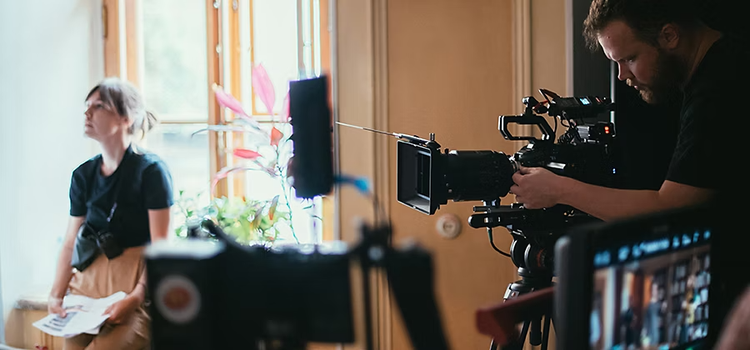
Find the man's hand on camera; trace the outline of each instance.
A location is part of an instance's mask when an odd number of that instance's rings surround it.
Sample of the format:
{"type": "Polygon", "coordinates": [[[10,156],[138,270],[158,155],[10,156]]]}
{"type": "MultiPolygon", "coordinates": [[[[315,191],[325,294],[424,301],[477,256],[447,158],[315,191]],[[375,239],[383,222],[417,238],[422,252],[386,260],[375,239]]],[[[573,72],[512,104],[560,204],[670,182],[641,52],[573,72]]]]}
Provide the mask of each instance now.
{"type": "Polygon", "coordinates": [[[518,171],[512,177],[514,184],[509,191],[516,196],[516,201],[523,204],[526,209],[537,209],[551,207],[559,203],[564,187],[564,182],[566,178],[555,174],[548,170],[540,167],[520,167],[518,171]]]}

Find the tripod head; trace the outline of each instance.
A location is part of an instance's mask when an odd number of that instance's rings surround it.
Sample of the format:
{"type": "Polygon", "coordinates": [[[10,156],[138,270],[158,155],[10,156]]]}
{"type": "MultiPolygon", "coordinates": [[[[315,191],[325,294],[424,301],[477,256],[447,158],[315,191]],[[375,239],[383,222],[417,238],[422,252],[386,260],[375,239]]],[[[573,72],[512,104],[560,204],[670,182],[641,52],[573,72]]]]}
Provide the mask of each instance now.
{"type": "Polygon", "coordinates": [[[499,200],[485,201],[483,206],[474,206],[473,209],[475,213],[469,217],[469,225],[474,228],[486,228],[490,237],[491,244],[496,251],[511,258],[516,266],[536,275],[552,275],[553,271],[554,257],[553,253],[556,240],[560,237],[567,227],[594,220],[590,215],[577,215],[579,212],[567,206],[559,205],[550,208],[529,210],[524,208],[522,204],[499,205],[499,200]],[[492,241],[492,228],[502,226],[508,229],[513,238],[509,254],[501,251],[495,247],[492,241]]]}
{"type": "Polygon", "coordinates": [[[560,206],[539,210],[528,210],[518,203],[501,207],[498,200],[484,202],[485,206],[475,206],[473,215],[469,217],[469,225],[475,228],[486,227],[492,247],[500,253],[509,257],[518,268],[519,280],[509,284],[505,292],[502,304],[477,310],[477,328],[480,333],[491,335],[493,339],[490,349],[522,349],[528,332],[529,343],[534,346],[541,345],[546,349],[552,312],[552,284],[554,259],[553,252],[555,243],[565,225],[574,215],[560,215],[567,208],[560,206]],[[508,229],[513,238],[509,253],[501,252],[495,245],[492,238],[492,228],[502,225],[508,229]],[[565,222],[553,222],[553,226],[549,226],[549,221],[540,220],[560,218],[566,216],[565,222]],[[515,327],[520,323],[524,323],[521,332],[515,327]]]}

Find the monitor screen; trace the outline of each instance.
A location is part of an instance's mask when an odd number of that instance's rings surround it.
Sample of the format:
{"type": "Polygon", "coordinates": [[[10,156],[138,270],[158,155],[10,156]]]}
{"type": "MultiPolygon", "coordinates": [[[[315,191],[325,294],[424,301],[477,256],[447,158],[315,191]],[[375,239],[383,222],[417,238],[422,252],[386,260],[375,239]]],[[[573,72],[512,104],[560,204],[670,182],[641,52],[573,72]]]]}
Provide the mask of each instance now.
{"type": "Polygon", "coordinates": [[[616,240],[610,244],[598,244],[593,247],[593,279],[590,284],[591,292],[589,344],[591,349],[682,349],[699,348],[702,340],[708,336],[710,265],[710,254],[711,228],[691,225],[681,228],[677,226],[665,226],[665,232],[645,235],[632,231],[632,239],[628,241],[616,240]]]}

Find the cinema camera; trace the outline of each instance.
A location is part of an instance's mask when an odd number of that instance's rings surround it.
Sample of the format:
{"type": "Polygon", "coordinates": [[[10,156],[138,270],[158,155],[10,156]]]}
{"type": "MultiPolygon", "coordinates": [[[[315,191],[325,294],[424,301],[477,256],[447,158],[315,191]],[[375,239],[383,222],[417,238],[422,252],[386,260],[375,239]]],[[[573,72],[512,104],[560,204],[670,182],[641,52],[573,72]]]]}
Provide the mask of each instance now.
{"type": "Polygon", "coordinates": [[[476,214],[470,216],[469,225],[475,228],[504,226],[510,230],[516,240],[512,250],[521,250],[512,256],[517,266],[540,272],[551,270],[551,256],[542,255],[541,248],[551,248],[554,243],[549,236],[571,225],[592,220],[590,216],[571,207],[560,205],[550,208],[535,210],[527,210],[520,204],[500,205],[500,198],[506,196],[513,184],[512,176],[520,167],[543,167],[555,173],[589,183],[604,186],[613,185],[616,173],[613,158],[614,136],[614,124],[602,121],[588,122],[600,114],[611,110],[613,104],[607,97],[561,97],[549,90],[539,89],[548,101],[540,102],[531,96],[522,99],[526,109],[521,116],[499,116],[499,130],[506,140],[526,140],[530,142],[511,156],[502,152],[487,150],[442,150],[432,133],[429,140],[413,136],[402,136],[398,142],[398,201],[419,211],[431,215],[448,201],[483,201],[486,205],[473,207],[476,214]],[[512,135],[508,127],[513,124],[538,126],[542,137],[512,135]],[[554,143],[558,119],[567,129],[554,143]],[[556,119],[554,130],[539,113],[546,113],[556,119]]]}
{"type": "MultiPolygon", "coordinates": [[[[398,201],[430,216],[448,201],[482,201],[485,205],[473,207],[475,213],[469,217],[469,225],[474,228],[487,228],[491,246],[503,255],[509,256],[517,267],[521,280],[511,283],[506,290],[504,300],[552,286],[554,244],[568,227],[599,220],[570,206],[559,205],[549,208],[532,210],[524,208],[522,204],[500,205],[500,199],[508,194],[513,183],[512,176],[520,167],[542,167],[558,174],[596,185],[611,186],[615,184],[616,172],[614,156],[615,136],[613,123],[596,120],[600,114],[613,110],[614,105],[609,98],[593,96],[575,97],[561,97],[552,91],[539,89],[546,100],[541,102],[530,96],[524,98],[525,112],[521,115],[499,116],[498,129],[506,140],[525,140],[529,143],[512,155],[490,150],[442,150],[433,133],[428,140],[413,136],[400,135],[397,148],[398,201]],[[508,254],[500,250],[493,243],[492,227],[505,226],[514,238],[508,254]],[[509,126],[513,124],[538,126],[541,137],[512,135],[509,126]],[[555,141],[558,123],[568,128],[555,141]],[[542,115],[544,112],[555,119],[554,130],[542,115]]],[[[531,345],[538,345],[548,337],[549,321],[547,317],[544,335],[539,332],[540,320],[525,322],[521,340],[531,326],[531,345]]]]}

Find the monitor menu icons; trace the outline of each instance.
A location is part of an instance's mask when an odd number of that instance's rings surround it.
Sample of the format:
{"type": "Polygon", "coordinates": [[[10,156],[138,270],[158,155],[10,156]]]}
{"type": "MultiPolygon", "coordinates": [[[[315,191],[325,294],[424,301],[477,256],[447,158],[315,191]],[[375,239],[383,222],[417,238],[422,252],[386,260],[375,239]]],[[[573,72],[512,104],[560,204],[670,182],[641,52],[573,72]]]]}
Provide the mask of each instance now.
{"type": "Polygon", "coordinates": [[[628,246],[624,246],[620,248],[618,254],[618,258],[620,262],[626,261],[629,257],[630,253],[630,249],[628,246]]]}
{"type": "Polygon", "coordinates": [[[637,244],[632,246],[632,254],[633,258],[638,259],[642,254],[642,246],[641,244],[637,244]]]}
{"type": "Polygon", "coordinates": [[[692,240],[690,235],[686,234],[682,234],[682,246],[688,246],[691,244],[692,240]]]}
{"type": "Polygon", "coordinates": [[[609,266],[611,263],[611,259],[610,252],[606,250],[596,253],[594,257],[594,265],[597,267],[609,266]]]}
{"type": "Polygon", "coordinates": [[[624,245],[620,245],[607,249],[603,249],[596,252],[594,257],[595,266],[600,267],[607,266],[613,264],[621,264],[629,261],[638,260],[667,252],[697,247],[708,242],[711,236],[711,231],[707,229],[700,229],[689,232],[680,232],[646,240],[624,245]]]}

